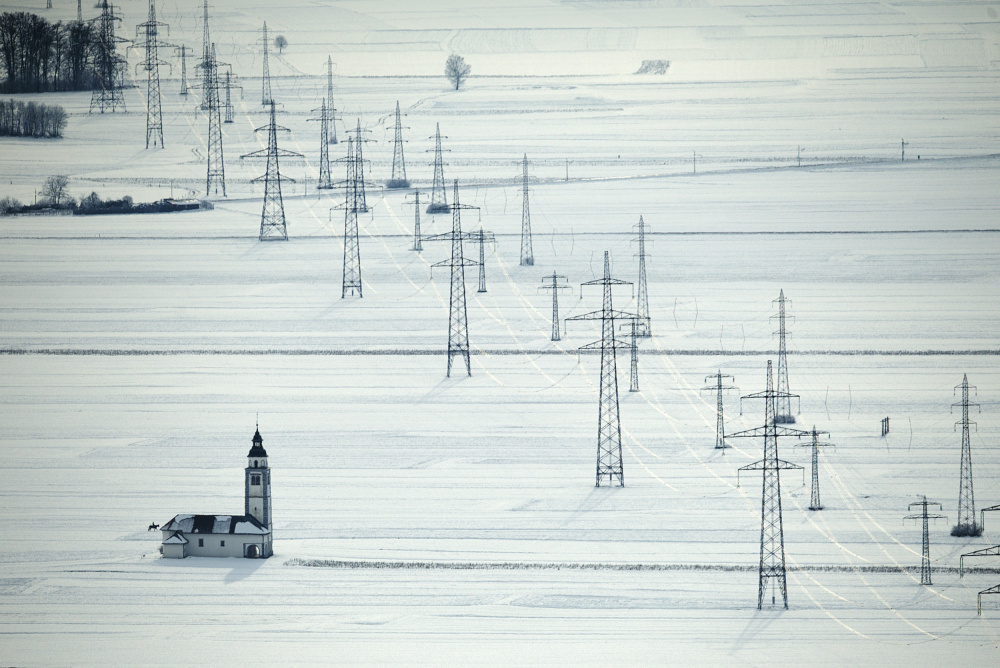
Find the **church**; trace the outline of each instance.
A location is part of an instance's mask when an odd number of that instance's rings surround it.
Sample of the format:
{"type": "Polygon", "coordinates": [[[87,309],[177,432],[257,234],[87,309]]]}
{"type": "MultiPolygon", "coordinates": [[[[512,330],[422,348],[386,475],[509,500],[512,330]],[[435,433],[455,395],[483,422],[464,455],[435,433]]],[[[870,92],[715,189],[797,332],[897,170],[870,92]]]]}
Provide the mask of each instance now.
{"type": "Polygon", "coordinates": [[[266,452],[258,429],[254,434],[245,472],[245,501],[244,516],[225,515],[183,514],[177,515],[161,527],[162,535],[161,553],[164,558],[182,558],[190,556],[212,557],[265,558],[272,556],[271,505],[271,481],[266,452]]]}

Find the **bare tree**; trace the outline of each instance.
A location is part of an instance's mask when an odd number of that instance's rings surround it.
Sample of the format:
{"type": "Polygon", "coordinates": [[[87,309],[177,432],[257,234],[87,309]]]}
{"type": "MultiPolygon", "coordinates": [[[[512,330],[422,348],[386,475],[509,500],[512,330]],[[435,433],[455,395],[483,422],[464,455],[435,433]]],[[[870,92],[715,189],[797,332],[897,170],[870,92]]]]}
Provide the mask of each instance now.
{"type": "Polygon", "coordinates": [[[46,199],[54,205],[58,206],[63,198],[67,197],[68,177],[64,175],[52,175],[46,180],[41,193],[43,198],[46,199]]]}
{"type": "Polygon", "coordinates": [[[277,35],[274,40],[274,45],[279,51],[280,54],[288,44],[287,39],[282,35],[277,35]]]}
{"type": "Polygon", "coordinates": [[[471,71],[471,67],[465,62],[464,58],[456,54],[451,54],[446,61],[445,73],[447,78],[458,91],[463,81],[468,77],[471,71]]]}

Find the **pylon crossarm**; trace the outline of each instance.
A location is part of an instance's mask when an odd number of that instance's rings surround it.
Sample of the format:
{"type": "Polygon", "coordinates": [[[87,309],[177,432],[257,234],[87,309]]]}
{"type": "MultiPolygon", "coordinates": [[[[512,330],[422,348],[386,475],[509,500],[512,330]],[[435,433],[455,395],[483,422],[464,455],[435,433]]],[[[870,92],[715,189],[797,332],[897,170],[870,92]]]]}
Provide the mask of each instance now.
{"type": "MultiPolygon", "coordinates": [[[[294,183],[297,182],[294,178],[280,175],[270,177],[272,180],[284,182],[290,182],[294,183]]],[[[252,183],[266,182],[268,178],[267,174],[254,178],[249,181],[252,183]]]]}
{"type": "Polygon", "coordinates": [[[994,545],[996,546],[989,547],[963,554],[960,557],[960,577],[964,577],[964,558],[970,557],[1000,556],[1000,545],[994,545]]]}
{"type": "Polygon", "coordinates": [[[608,342],[598,341],[594,342],[578,347],[578,350],[600,350],[613,348],[617,350],[630,350],[632,347],[632,342],[616,338],[608,342]]]}
{"type": "Polygon", "coordinates": [[[980,514],[981,518],[980,527],[985,530],[985,512],[994,511],[1000,511],[1000,505],[996,505],[980,509],[980,514]]]}
{"type": "Polygon", "coordinates": [[[636,314],[613,309],[608,309],[608,311],[600,310],[567,318],[565,320],[596,320],[613,319],[626,320],[638,318],[636,314]]]}
{"type": "Polygon", "coordinates": [[[632,282],[613,278],[603,278],[581,283],[581,286],[595,285],[599,285],[603,286],[607,284],[614,285],[632,285],[632,282]]]}
{"type": "Polygon", "coordinates": [[[977,596],[977,614],[981,615],[981,599],[982,595],[996,594],[1000,594],[1000,584],[999,584],[984,590],[980,591],[977,596]]]}

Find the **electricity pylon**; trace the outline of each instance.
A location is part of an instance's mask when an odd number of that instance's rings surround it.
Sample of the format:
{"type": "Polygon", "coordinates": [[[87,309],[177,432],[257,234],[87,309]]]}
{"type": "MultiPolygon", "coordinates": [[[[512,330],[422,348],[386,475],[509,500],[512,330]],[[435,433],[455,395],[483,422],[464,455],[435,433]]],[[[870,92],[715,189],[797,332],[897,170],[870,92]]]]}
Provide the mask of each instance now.
{"type": "Polygon", "coordinates": [[[272,97],[269,69],[268,48],[269,50],[267,25],[265,20],[262,27],[263,35],[263,54],[262,77],[262,106],[266,106],[273,103],[273,95],[272,97]]]}
{"type": "Polygon", "coordinates": [[[83,20],[82,13],[82,0],[78,0],[77,5],[77,22],[81,22],[81,24],[83,20]]]}
{"type": "Polygon", "coordinates": [[[363,139],[363,133],[369,131],[363,131],[360,124],[360,119],[358,119],[356,130],[347,132],[349,133],[354,132],[354,152],[355,170],[354,168],[356,211],[359,213],[366,213],[368,209],[366,201],[366,192],[364,172],[363,143],[368,140],[363,139]]]}
{"type": "Polygon", "coordinates": [[[763,471],[758,601],[757,609],[762,609],[765,595],[770,588],[772,596],[772,605],[776,605],[776,591],[781,593],[784,608],[788,609],[780,481],[780,468],[801,468],[778,459],[778,436],[803,436],[808,432],[776,425],[775,419],[777,399],[784,393],[773,390],[772,373],[772,362],[768,359],[766,391],[748,395],[740,399],[761,398],[765,399],[765,422],[763,426],[730,434],[730,438],[764,438],[764,459],[740,470],[759,470],[763,471]]]}
{"type": "Polygon", "coordinates": [[[328,140],[330,144],[338,144],[336,128],[336,110],[334,105],[333,86],[333,76],[332,59],[328,55],[327,68],[327,105],[330,118],[329,138],[328,140]]]}
{"type": "Polygon", "coordinates": [[[349,292],[351,296],[363,297],[359,236],[357,216],[359,212],[360,201],[358,196],[359,178],[363,180],[363,175],[358,175],[359,165],[355,156],[355,139],[349,136],[347,154],[344,160],[346,166],[345,193],[345,212],[344,245],[342,282],[342,299],[347,297],[349,292]]]}
{"type": "Polygon", "coordinates": [[[912,510],[915,505],[921,508],[921,513],[916,515],[909,515],[903,519],[922,520],[922,550],[921,573],[921,585],[931,585],[931,567],[929,553],[929,519],[946,519],[945,515],[928,515],[928,506],[936,505],[941,510],[943,510],[940,504],[933,502],[928,502],[925,495],[920,501],[909,504],[908,509],[912,510]]]}
{"type": "Polygon", "coordinates": [[[811,432],[812,438],[811,444],[796,444],[801,447],[811,447],[811,498],[809,509],[815,511],[823,509],[820,498],[818,467],[818,453],[820,447],[834,447],[833,443],[819,443],[818,434],[829,434],[829,432],[823,431],[818,431],[814,425],[811,432]]]}
{"type": "Polygon", "coordinates": [[[201,87],[203,92],[202,98],[201,109],[205,110],[209,109],[209,90],[212,86],[212,74],[207,65],[212,58],[212,50],[214,46],[210,38],[208,4],[208,0],[204,0],[203,7],[203,48],[201,65],[202,69],[202,83],[201,87]]]}
{"type": "Polygon", "coordinates": [[[386,187],[391,189],[410,188],[410,183],[406,177],[406,173],[403,149],[401,114],[399,103],[397,100],[396,107],[395,118],[394,149],[391,179],[386,183],[386,187]]]}
{"type": "Polygon", "coordinates": [[[447,204],[443,172],[442,139],[439,122],[436,126],[434,157],[434,168],[431,201],[427,209],[427,213],[439,213],[446,212],[450,210],[447,204]]]}
{"type": "Polygon", "coordinates": [[[735,384],[728,385],[723,382],[726,377],[735,380],[734,376],[722,374],[720,369],[716,374],[712,375],[706,376],[705,381],[714,380],[715,384],[703,387],[702,390],[709,390],[717,392],[717,424],[715,449],[725,449],[729,447],[725,441],[724,423],[723,402],[723,395],[725,391],[732,390],[739,390],[735,384]]]}
{"type": "Polygon", "coordinates": [[[523,180],[522,187],[523,195],[522,218],[520,265],[524,266],[530,266],[534,265],[531,230],[529,202],[528,173],[528,163],[526,155],[524,153],[523,162],[523,180]]]}
{"type": "Polygon", "coordinates": [[[558,285],[559,280],[567,281],[567,276],[557,275],[554,270],[552,275],[544,277],[542,280],[543,285],[540,290],[552,290],[552,324],[551,341],[557,341],[561,340],[560,329],[558,299],[558,294],[560,290],[572,290],[568,285],[558,285]]]}
{"type": "Polygon", "coordinates": [[[477,238],[479,247],[479,278],[478,293],[487,293],[485,266],[485,242],[495,244],[495,235],[491,232],[485,232],[481,226],[476,238],[477,238]]]}
{"type": "Polygon", "coordinates": [[[451,232],[426,237],[426,240],[451,240],[451,256],[448,260],[437,263],[433,266],[450,266],[451,283],[449,309],[449,327],[447,376],[450,377],[454,355],[461,355],[465,362],[468,377],[471,373],[465,278],[465,267],[475,265],[475,261],[465,260],[463,252],[463,244],[469,237],[462,232],[460,212],[464,209],[477,209],[478,207],[459,204],[458,179],[454,183],[452,211],[453,223],[451,232]]]}
{"type": "Polygon", "coordinates": [[[612,303],[612,285],[630,285],[632,283],[611,277],[609,252],[604,252],[604,278],[582,283],[581,287],[589,285],[599,285],[603,287],[603,304],[601,310],[572,317],[566,320],[600,320],[602,324],[602,340],[583,346],[579,350],[601,349],[601,374],[599,404],[599,417],[596,480],[596,486],[600,486],[602,478],[606,477],[610,486],[617,477],[620,487],[624,485],[617,378],[616,349],[629,347],[628,343],[615,338],[615,319],[624,320],[635,318],[636,314],[615,310],[612,303]]]}
{"type": "Polygon", "coordinates": [[[629,331],[630,367],[630,383],[629,392],[635,392],[639,391],[638,375],[638,341],[640,336],[639,331],[640,326],[638,317],[629,321],[621,327],[629,331]]]}
{"type": "Polygon", "coordinates": [[[639,336],[646,337],[651,336],[651,320],[649,314],[648,294],[647,287],[646,264],[645,234],[647,227],[641,215],[640,220],[636,227],[638,231],[638,252],[636,256],[639,262],[639,275],[637,289],[637,311],[640,325],[639,336]]]}
{"type": "Polygon", "coordinates": [[[224,123],[229,124],[234,122],[234,108],[232,101],[231,89],[236,88],[240,89],[241,99],[243,94],[243,88],[241,85],[232,83],[232,68],[228,67],[226,72],[225,87],[226,94],[224,107],[225,109],[224,123]]]}
{"type": "Polygon", "coordinates": [[[206,197],[212,195],[218,195],[221,186],[222,196],[226,196],[224,161],[220,115],[218,67],[215,51],[215,46],[211,45],[207,58],[200,66],[204,68],[207,73],[205,78],[208,87],[204,92],[203,98],[208,103],[206,108],[209,124],[207,156],[206,197]]]}
{"type": "Polygon", "coordinates": [[[331,172],[330,168],[328,132],[329,128],[329,119],[327,103],[325,99],[321,101],[320,114],[319,118],[308,119],[311,121],[320,121],[320,141],[319,176],[317,184],[317,190],[332,189],[331,172]]]}
{"type": "Polygon", "coordinates": [[[122,19],[114,14],[114,6],[103,0],[100,15],[96,20],[98,28],[98,38],[94,60],[94,69],[96,73],[98,87],[93,90],[89,113],[93,113],[95,108],[101,113],[117,111],[119,106],[125,111],[124,97],[122,92],[124,72],[126,65],[125,59],[117,53],[117,45],[129,41],[115,35],[115,23],[122,19]]]}
{"type": "Polygon", "coordinates": [[[970,386],[967,379],[967,375],[963,375],[963,380],[961,384],[955,387],[955,390],[962,389],[962,401],[953,405],[962,407],[962,419],[955,424],[962,426],[960,485],[957,513],[957,521],[951,532],[952,536],[980,536],[983,528],[976,524],[971,455],[970,432],[970,426],[976,423],[969,420],[969,410],[970,404],[979,407],[978,403],[969,403],[969,389],[976,390],[975,386],[970,386]]]}
{"type": "Polygon", "coordinates": [[[790,395],[786,352],[786,329],[785,325],[786,315],[785,303],[791,300],[786,300],[782,289],[777,300],[773,300],[779,304],[779,312],[776,317],[779,321],[779,329],[777,333],[779,337],[778,364],[778,377],[777,382],[779,395],[777,409],[774,418],[778,424],[795,424],[795,417],[791,409],[790,397],[798,395],[790,395]]]}
{"type": "Polygon", "coordinates": [[[175,51],[179,51],[181,59],[181,81],[179,94],[186,97],[189,93],[189,89],[187,81],[187,70],[186,66],[187,54],[191,49],[185,45],[175,46],[175,51]]]}
{"type": "Polygon", "coordinates": [[[418,190],[414,192],[414,199],[413,203],[415,208],[414,217],[414,223],[413,242],[411,250],[419,252],[423,251],[422,244],[420,214],[420,191],[418,190]]]}
{"type": "Polygon", "coordinates": [[[149,12],[147,22],[136,25],[136,40],[132,46],[145,47],[145,57],[142,63],[137,65],[137,69],[142,68],[147,72],[147,103],[146,150],[150,147],[151,140],[154,147],[164,148],[163,137],[159,65],[170,65],[158,58],[158,47],[171,47],[171,45],[158,39],[159,27],[165,28],[169,31],[169,26],[165,23],[156,20],[155,0],[149,0],[149,12]]]}
{"type": "Polygon", "coordinates": [[[267,165],[265,174],[252,180],[252,182],[264,181],[265,191],[259,237],[259,241],[287,240],[288,236],[281,189],[281,181],[295,182],[292,178],[281,176],[279,166],[279,157],[303,157],[302,154],[279,148],[277,144],[277,131],[291,132],[288,128],[277,125],[275,119],[275,106],[272,102],[270,106],[270,121],[268,125],[256,128],[255,132],[268,132],[268,148],[243,155],[242,159],[266,156],[267,165]]]}

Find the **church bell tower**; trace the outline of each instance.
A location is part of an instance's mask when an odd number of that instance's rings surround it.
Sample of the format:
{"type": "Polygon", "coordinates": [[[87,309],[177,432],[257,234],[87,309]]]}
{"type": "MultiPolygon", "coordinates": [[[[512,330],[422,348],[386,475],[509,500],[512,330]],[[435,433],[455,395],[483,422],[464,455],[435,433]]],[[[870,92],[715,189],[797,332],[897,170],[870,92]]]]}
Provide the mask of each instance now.
{"type": "Polygon", "coordinates": [[[248,462],[245,472],[245,515],[253,516],[266,528],[271,529],[271,489],[270,472],[267,461],[267,454],[262,444],[262,439],[258,428],[255,432],[252,441],[252,446],[248,454],[248,462]]]}

